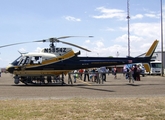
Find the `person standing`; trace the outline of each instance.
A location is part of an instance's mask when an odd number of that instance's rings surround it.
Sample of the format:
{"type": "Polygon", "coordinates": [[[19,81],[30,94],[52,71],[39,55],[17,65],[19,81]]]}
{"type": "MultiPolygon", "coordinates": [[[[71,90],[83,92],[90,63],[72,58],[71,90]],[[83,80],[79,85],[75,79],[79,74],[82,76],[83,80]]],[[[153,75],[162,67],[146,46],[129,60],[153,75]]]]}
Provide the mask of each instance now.
{"type": "Polygon", "coordinates": [[[76,70],[75,69],[73,75],[74,79],[74,83],[76,83],[76,80],[78,71],[76,70]]]}
{"type": "Polygon", "coordinates": [[[96,74],[95,71],[96,73],[95,69],[92,69],[91,73],[92,71],[92,82],[95,82],[96,78],[96,74]]]}
{"type": "Polygon", "coordinates": [[[79,71],[79,76],[82,81],[82,75],[84,71],[85,70],[81,69],[79,71]]]}
{"type": "Polygon", "coordinates": [[[85,69],[84,74],[84,81],[86,81],[86,76],[88,80],[89,81],[90,81],[89,79],[89,75],[88,71],[89,73],[88,69],[85,69]]]}
{"type": "Polygon", "coordinates": [[[114,78],[117,79],[117,68],[115,66],[113,70],[114,72],[114,78]]]}
{"type": "Polygon", "coordinates": [[[138,64],[137,69],[136,80],[139,81],[140,81],[140,74],[141,70],[138,64]]]}
{"type": "Polygon", "coordinates": [[[101,70],[102,80],[105,81],[106,81],[106,74],[107,70],[106,67],[101,67],[100,70],[101,70]]]}
{"type": "Polygon", "coordinates": [[[133,77],[136,82],[137,79],[137,67],[138,66],[134,65],[133,70],[133,77]]]}
{"type": "Polygon", "coordinates": [[[134,83],[134,79],[132,79],[132,70],[128,68],[127,68],[128,80],[129,78],[129,82],[130,84],[132,80],[132,83],[134,83]]]}

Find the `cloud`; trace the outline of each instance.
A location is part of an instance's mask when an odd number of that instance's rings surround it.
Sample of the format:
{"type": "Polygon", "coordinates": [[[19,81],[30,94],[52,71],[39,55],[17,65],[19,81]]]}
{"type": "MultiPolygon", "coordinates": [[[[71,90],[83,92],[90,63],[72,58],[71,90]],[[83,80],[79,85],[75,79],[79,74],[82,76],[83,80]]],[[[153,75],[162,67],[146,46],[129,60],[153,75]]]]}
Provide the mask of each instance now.
{"type": "Polygon", "coordinates": [[[71,21],[80,22],[81,20],[81,19],[70,16],[65,16],[65,19],[69,21],[71,21]]]}
{"type": "Polygon", "coordinates": [[[121,36],[120,36],[115,39],[115,41],[120,43],[123,42],[127,42],[128,40],[128,36],[129,35],[125,34],[121,36]]]}
{"type": "MultiPolygon", "coordinates": [[[[146,9],[143,10],[147,13],[144,14],[144,16],[152,18],[158,18],[156,19],[160,18],[161,14],[160,11],[153,11],[146,9]]],[[[165,5],[163,8],[164,11],[165,7],[165,5]]]]}
{"type": "MultiPolygon", "coordinates": [[[[130,55],[134,57],[144,53],[148,50],[150,46],[155,39],[160,39],[160,23],[152,22],[150,23],[134,23],[130,24],[130,55]]],[[[116,57],[116,53],[119,52],[119,57],[124,57],[128,55],[128,36],[127,32],[128,30],[127,26],[125,27],[119,27],[119,29],[125,34],[122,34],[116,38],[112,39],[113,43],[108,46],[108,44],[106,44],[102,41],[104,41],[102,37],[100,40],[92,40],[92,42],[88,42],[85,46],[91,50],[93,52],[89,53],[83,54],[83,51],[81,55],[94,56],[112,56],[116,57]]]]}
{"type": "MultiPolygon", "coordinates": [[[[130,46],[131,56],[136,56],[147,51],[150,46],[154,40],[158,39],[159,41],[160,37],[160,23],[152,22],[150,23],[136,23],[130,24],[130,46]]],[[[128,35],[126,34],[124,34],[120,36],[115,39],[115,41],[119,43],[120,44],[125,44],[125,46],[129,46],[127,45],[128,43],[128,35]]],[[[120,27],[120,30],[127,32],[128,30],[128,28],[126,27],[120,27]]],[[[156,48],[159,49],[159,46],[156,48]]]]}
{"type": "Polygon", "coordinates": [[[160,18],[160,14],[154,14],[148,13],[143,15],[147,16],[145,17],[156,18],[160,18]]]}
{"type": "Polygon", "coordinates": [[[92,56],[107,57],[111,56],[116,57],[117,55],[117,51],[119,54],[119,56],[126,56],[127,50],[128,49],[122,46],[123,45],[116,44],[115,45],[107,47],[103,46],[101,47],[100,45],[99,47],[97,46],[94,47],[93,45],[91,46],[92,48],[91,47],[92,52],[86,52],[82,51],[81,56],[92,56]]]}
{"type": "Polygon", "coordinates": [[[120,27],[118,28],[122,31],[128,31],[128,27],[120,27]]]}
{"type": "MultiPolygon", "coordinates": [[[[103,7],[99,7],[95,9],[100,12],[100,15],[94,15],[91,17],[98,19],[102,19],[113,18],[117,18],[119,20],[126,20],[127,13],[123,10],[119,9],[110,9],[103,7]]],[[[141,19],[145,17],[156,18],[156,19],[160,18],[160,12],[150,11],[145,9],[143,10],[148,13],[144,14],[139,14],[141,13],[134,15],[130,16],[130,18],[134,20],[135,19],[141,19]]],[[[165,7],[164,8],[165,10],[165,7]]]]}
{"type": "Polygon", "coordinates": [[[143,15],[142,14],[138,14],[134,16],[131,16],[131,19],[142,19],[143,17],[143,15]]]}
{"type": "MultiPolygon", "coordinates": [[[[141,42],[144,40],[143,37],[132,35],[130,35],[130,42],[136,43],[141,42]]],[[[123,35],[116,38],[115,41],[121,43],[121,42],[126,43],[128,43],[128,34],[123,34],[123,35]]]]}
{"type": "Polygon", "coordinates": [[[158,39],[160,35],[160,23],[133,23],[135,24],[131,24],[131,28],[130,29],[133,34],[140,36],[154,39],[158,39]]]}
{"type": "Polygon", "coordinates": [[[97,48],[98,47],[99,48],[104,47],[104,43],[100,41],[96,41],[95,43],[97,48]]]}
{"type": "MultiPolygon", "coordinates": [[[[139,37],[143,37],[155,39],[159,39],[160,33],[160,23],[156,23],[152,22],[153,23],[136,23],[130,24],[130,35],[134,35],[139,37]]],[[[128,27],[120,27],[119,29],[123,31],[128,31],[128,27]]]]}
{"type": "Polygon", "coordinates": [[[120,20],[126,20],[126,14],[124,10],[116,9],[108,9],[104,7],[97,7],[99,8],[95,9],[101,13],[101,15],[94,15],[93,18],[101,19],[112,18],[118,18],[120,20]]]}
{"type": "Polygon", "coordinates": [[[90,43],[90,40],[86,40],[85,43],[90,43]]]}

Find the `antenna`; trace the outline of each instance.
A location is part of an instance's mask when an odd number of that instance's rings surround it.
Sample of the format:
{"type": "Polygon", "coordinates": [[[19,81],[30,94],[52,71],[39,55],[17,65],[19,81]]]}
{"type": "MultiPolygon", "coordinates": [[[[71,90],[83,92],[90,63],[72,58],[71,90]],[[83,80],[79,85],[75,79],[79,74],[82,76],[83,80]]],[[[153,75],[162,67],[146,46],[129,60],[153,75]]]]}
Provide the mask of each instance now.
{"type": "Polygon", "coordinates": [[[130,38],[129,25],[129,18],[130,20],[129,11],[129,0],[127,0],[127,14],[128,26],[128,56],[130,56],[130,38]]]}

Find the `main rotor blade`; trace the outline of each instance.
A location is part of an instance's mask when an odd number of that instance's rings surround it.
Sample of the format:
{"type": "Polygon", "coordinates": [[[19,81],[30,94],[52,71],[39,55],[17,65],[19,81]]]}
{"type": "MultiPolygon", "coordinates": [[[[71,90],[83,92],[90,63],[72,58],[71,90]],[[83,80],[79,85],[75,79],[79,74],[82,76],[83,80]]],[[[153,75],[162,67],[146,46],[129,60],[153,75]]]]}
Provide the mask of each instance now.
{"type": "Polygon", "coordinates": [[[74,37],[94,37],[92,36],[65,36],[61,37],[55,38],[56,37],[47,39],[41,40],[37,40],[32,42],[54,42],[52,43],[56,42],[60,42],[59,39],[62,39],[74,37]]]}
{"type": "Polygon", "coordinates": [[[51,42],[52,43],[59,42],[70,45],[76,47],[77,47],[86,51],[91,52],[91,51],[87,49],[74,44],[67,42],[61,41],[58,39],[63,39],[73,37],[94,37],[92,36],[62,36],[64,37],[52,38],[46,39],[33,41],[25,42],[23,42],[11,44],[0,46],[0,48],[11,46],[15,45],[28,43],[37,42],[51,42]]]}
{"type": "Polygon", "coordinates": [[[35,42],[47,42],[47,40],[37,40],[35,41],[23,42],[10,44],[6,45],[0,46],[0,48],[5,47],[7,47],[15,45],[23,44],[35,42]]]}
{"type": "Polygon", "coordinates": [[[63,39],[73,37],[94,37],[92,36],[65,36],[56,38],[57,39],[63,39]]]}
{"type": "Polygon", "coordinates": [[[42,40],[32,41],[35,42],[52,42],[52,43],[56,42],[60,42],[64,44],[70,45],[81,49],[86,51],[91,52],[91,51],[87,49],[74,44],[67,42],[65,42],[58,39],[63,39],[73,37],[94,37],[92,36],[64,36],[62,37],[54,38],[44,39],[46,40],[42,40]]]}
{"type": "Polygon", "coordinates": [[[87,49],[74,44],[62,41],[59,42],[70,45],[81,49],[86,51],[91,52],[91,51],[87,49]]]}
{"type": "Polygon", "coordinates": [[[40,40],[32,41],[33,42],[50,42],[49,39],[42,39],[44,40],[40,40]]]}
{"type": "Polygon", "coordinates": [[[62,39],[74,37],[94,37],[92,36],[65,36],[61,37],[55,38],[56,37],[47,39],[44,40],[40,40],[34,41],[32,42],[54,42],[52,43],[56,42],[60,42],[59,39],[62,39]]]}
{"type": "Polygon", "coordinates": [[[32,42],[22,42],[18,43],[11,44],[0,46],[0,48],[5,47],[16,45],[21,44],[30,43],[32,42]]]}

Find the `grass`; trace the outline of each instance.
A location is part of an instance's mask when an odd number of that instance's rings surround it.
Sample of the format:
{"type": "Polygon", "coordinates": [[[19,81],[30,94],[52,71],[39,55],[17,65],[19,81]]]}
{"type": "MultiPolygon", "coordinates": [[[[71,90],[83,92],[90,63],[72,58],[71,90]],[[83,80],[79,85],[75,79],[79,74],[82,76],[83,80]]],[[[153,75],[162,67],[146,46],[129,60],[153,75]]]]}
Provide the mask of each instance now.
{"type": "Polygon", "coordinates": [[[66,99],[52,99],[46,100],[42,99],[32,100],[22,100],[18,99],[6,100],[0,100],[0,119],[3,120],[50,120],[54,119],[61,120],[133,120],[164,120],[165,118],[165,97],[157,97],[153,98],[117,98],[95,99],[78,98],[66,99]]]}

